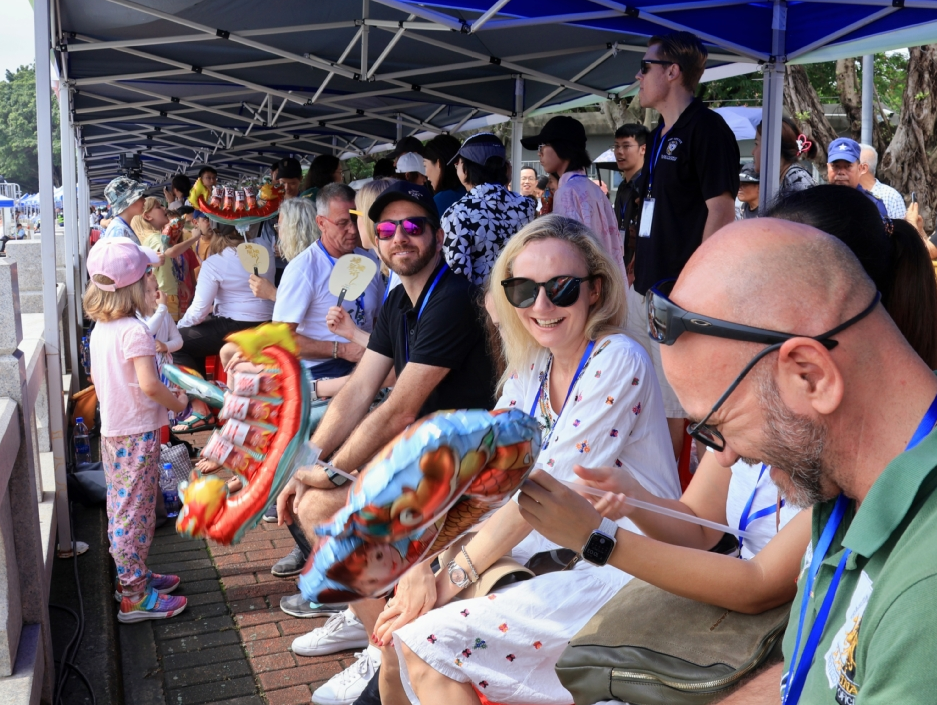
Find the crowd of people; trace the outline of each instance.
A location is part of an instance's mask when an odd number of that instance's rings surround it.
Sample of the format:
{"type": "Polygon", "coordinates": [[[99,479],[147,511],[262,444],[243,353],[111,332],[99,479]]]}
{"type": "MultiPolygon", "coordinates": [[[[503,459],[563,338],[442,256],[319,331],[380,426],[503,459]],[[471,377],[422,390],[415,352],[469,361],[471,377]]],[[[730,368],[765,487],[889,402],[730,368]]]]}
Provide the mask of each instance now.
{"type": "MultiPolygon", "coordinates": [[[[234,252],[245,236],[188,206],[189,180],[178,176],[165,191],[166,207],[129,178],[116,178],[105,191],[113,216],[89,257],[85,312],[92,318],[91,367],[101,405],[102,453],[108,480],[108,533],[119,579],[120,622],[172,617],[186,607],[175,577],[147,571],[161,426],[180,434],[215,426],[210,408],[164,386],[158,370],[168,360],[200,370],[216,354],[227,371],[248,365],[224,336],[266,320],[286,323],[294,333],[318,420],[312,439],[334,468],[354,474],[409,424],[437,410],[518,408],[536,418],[544,436],[535,470],[516,497],[438,560],[413,566],[389,597],[326,606],[297,595],[282,598],[281,609],[297,618],[329,616],[325,624],[295,638],[291,650],[302,657],[359,649],[353,664],[314,691],[313,702],[325,705],[430,703],[543,705],[612,701],[619,693],[590,697],[555,669],[588,625],[614,623],[633,578],[680,597],[752,616],[793,602],[782,664],[770,660],[725,703],[916,703],[935,685],[927,656],[933,639],[937,465],[937,283],[917,206],[876,179],[876,152],[845,137],[829,145],[828,185],[817,185],[801,161],[817,151],[791,118],[781,128],[780,193],[765,211],[759,208],[760,128],[752,165],[742,167],[736,138],[721,117],[695,96],[708,54],[697,37],[681,32],[651,38],[637,74],[640,104],[662,116],[655,130],[628,123],[615,132],[614,152],[622,180],[613,202],[586,174],[591,162],[581,122],[557,115],[522,143],[538,153],[545,177],[525,166],[512,193],[505,145],[494,134],[402,140],[357,193],[343,183],[342,163],[330,154],[316,157],[305,174],[292,156],[273,164],[272,176],[285,190],[278,218],[253,227],[245,237],[270,251],[270,270],[250,274],[234,252]],[[373,259],[380,272],[360,297],[338,305],[327,284],[337,258],[352,253],[373,259]],[[189,220],[191,237],[159,238],[170,217],[189,220]],[[682,487],[676,461],[690,453],[699,465],[682,487]],[[710,527],[655,513],[649,505],[707,522],[710,527]]],[[[318,466],[297,471],[263,518],[288,525],[296,544],[270,571],[286,579],[301,572],[316,540],[314,530],[345,504],[350,485],[344,476],[318,466]]],[[[198,176],[210,188],[218,174],[206,166],[198,176]]],[[[203,459],[204,474],[220,470],[203,459]]]]}

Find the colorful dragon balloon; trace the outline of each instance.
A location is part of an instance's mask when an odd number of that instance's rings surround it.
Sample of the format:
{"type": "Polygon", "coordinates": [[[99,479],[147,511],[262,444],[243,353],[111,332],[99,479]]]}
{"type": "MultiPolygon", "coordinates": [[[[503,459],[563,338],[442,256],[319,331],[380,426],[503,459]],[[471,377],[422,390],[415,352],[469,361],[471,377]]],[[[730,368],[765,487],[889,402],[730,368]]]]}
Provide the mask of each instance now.
{"type": "Polygon", "coordinates": [[[264,510],[277,496],[291,476],[298,456],[311,434],[312,424],[309,413],[311,398],[306,378],[296,354],[295,342],[286,324],[265,324],[257,328],[238,332],[227,338],[240,346],[242,354],[253,363],[264,365],[263,372],[233,373],[229,379],[232,390],[224,393],[219,387],[173,365],[164,365],[163,371],[167,378],[189,394],[220,410],[220,417],[227,419],[225,425],[214,433],[202,455],[231,470],[242,480],[242,489],[229,496],[226,483],[214,476],[202,476],[194,471],[189,483],[180,483],[180,496],[184,504],[175,523],[178,533],[192,537],[206,537],[222,544],[237,543],[247,531],[258,524],[264,510]]]}
{"type": "Polygon", "coordinates": [[[502,505],[515,492],[533,467],[540,444],[540,430],[535,420],[517,409],[490,412],[480,410],[437,412],[410,427],[387,445],[368,465],[352,487],[346,506],[315,532],[322,538],[298,580],[304,597],[320,603],[344,602],[365,597],[378,597],[386,593],[412,565],[436,555],[502,505]]]}

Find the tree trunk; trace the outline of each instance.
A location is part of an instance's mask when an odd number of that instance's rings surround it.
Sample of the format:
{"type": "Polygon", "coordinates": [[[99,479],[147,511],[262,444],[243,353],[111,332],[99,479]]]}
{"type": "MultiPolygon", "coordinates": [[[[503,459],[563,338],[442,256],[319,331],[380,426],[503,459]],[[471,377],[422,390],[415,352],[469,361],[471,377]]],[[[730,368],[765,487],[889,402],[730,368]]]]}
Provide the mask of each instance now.
{"type": "Polygon", "coordinates": [[[916,191],[927,230],[931,231],[934,227],[935,206],[937,206],[937,44],[911,48],[907,74],[907,81],[903,96],[899,122],[894,136],[883,158],[879,169],[880,177],[907,197],[912,191],[916,191]]]}
{"type": "Polygon", "coordinates": [[[854,58],[836,60],[836,79],[840,102],[844,110],[849,126],[850,135],[855,141],[860,141],[862,120],[861,107],[861,91],[859,87],[856,66],[856,62],[854,58]]]}
{"type": "Polygon", "coordinates": [[[838,137],[825,115],[822,104],[803,67],[799,65],[789,65],[785,74],[784,109],[800,123],[805,135],[817,145],[817,151],[814,161],[824,175],[827,158],[827,146],[838,137]]]}

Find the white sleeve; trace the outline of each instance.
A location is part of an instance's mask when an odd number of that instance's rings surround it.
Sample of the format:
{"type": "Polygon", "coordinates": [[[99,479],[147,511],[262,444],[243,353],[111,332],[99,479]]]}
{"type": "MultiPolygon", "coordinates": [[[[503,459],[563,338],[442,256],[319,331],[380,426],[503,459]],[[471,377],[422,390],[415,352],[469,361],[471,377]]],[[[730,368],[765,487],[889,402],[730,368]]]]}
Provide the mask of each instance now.
{"type": "Polygon", "coordinates": [[[169,333],[167,341],[163,341],[166,345],[168,352],[172,353],[177,351],[183,346],[183,341],[181,336],[175,323],[171,317],[167,316],[166,322],[169,333]]]}
{"type": "Polygon", "coordinates": [[[194,326],[203,322],[211,312],[219,287],[219,283],[215,268],[216,262],[210,260],[220,255],[212,255],[202,263],[193,299],[183,318],[178,322],[177,327],[181,328],[194,326]]]}
{"type": "Polygon", "coordinates": [[[527,412],[530,408],[525,408],[526,396],[526,391],[521,383],[518,375],[515,371],[508,379],[504,385],[500,396],[494,407],[496,409],[504,409],[517,408],[527,412]]]}
{"type": "Polygon", "coordinates": [[[159,305],[153,315],[148,318],[143,318],[143,322],[152,336],[157,336],[162,320],[163,315],[168,312],[168,308],[164,305],[159,305]]]}
{"type": "MultiPolygon", "coordinates": [[[[287,265],[282,276],[274,305],[272,320],[278,322],[296,324],[302,324],[306,317],[306,312],[314,297],[314,291],[306,271],[302,268],[304,257],[303,260],[297,259],[287,265]]],[[[274,262],[271,258],[271,268],[274,262]]]]}

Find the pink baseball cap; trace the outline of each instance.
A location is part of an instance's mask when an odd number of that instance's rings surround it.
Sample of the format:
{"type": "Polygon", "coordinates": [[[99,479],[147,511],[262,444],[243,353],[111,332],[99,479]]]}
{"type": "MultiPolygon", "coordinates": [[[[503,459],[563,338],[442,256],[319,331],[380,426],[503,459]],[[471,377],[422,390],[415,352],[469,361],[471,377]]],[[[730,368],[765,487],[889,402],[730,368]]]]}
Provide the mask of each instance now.
{"type": "Polygon", "coordinates": [[[99,274],[110,278],[115,283],[108,285],[92,280],[97,288],[111,292],[139,281],[144,275],[148,267],[159,263],[159,255],[151,249],[142,247],[125,237],[113,237],[100,239],[89,252],[87,266],[89,277],[99,274]]]}

